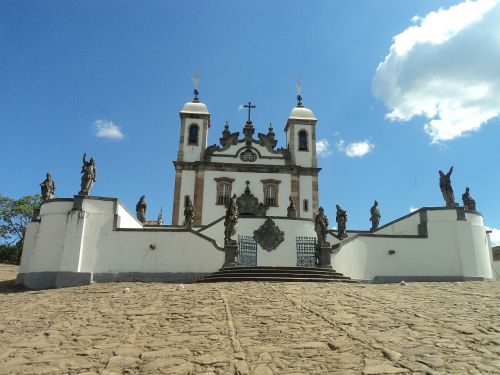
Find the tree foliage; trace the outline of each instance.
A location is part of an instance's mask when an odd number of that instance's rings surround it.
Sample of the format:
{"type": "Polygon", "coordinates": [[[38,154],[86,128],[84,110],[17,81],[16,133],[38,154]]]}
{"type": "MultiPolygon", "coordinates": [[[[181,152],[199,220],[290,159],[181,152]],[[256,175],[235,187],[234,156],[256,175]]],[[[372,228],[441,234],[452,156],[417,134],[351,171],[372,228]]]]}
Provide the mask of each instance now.
{"type": "Polygon", "coordinates": [[[34,209],[39,207],[41,203],[41,195],[35,195],[25,196],[17,200],[4,196],[0,194],[0,243],[9,246],[22,244],[23,239],[26,226],[32,219],[32,214],[34,209]]]}

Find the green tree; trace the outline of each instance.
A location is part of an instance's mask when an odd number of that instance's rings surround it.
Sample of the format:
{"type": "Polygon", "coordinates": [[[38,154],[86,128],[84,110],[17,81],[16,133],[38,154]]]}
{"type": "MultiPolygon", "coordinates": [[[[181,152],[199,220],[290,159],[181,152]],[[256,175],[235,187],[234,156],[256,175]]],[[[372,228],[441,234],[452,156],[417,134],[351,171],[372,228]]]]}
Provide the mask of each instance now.
{"type": "Polygon", "coordinates": [[[37,195],[25,196],[17,200],[4,196],[0,194],[0,262],[17,263],[20,261],[20,256],[22,248],[26,226],[32,219],[33,210],[41,205],[41,196],[37,195]]]}

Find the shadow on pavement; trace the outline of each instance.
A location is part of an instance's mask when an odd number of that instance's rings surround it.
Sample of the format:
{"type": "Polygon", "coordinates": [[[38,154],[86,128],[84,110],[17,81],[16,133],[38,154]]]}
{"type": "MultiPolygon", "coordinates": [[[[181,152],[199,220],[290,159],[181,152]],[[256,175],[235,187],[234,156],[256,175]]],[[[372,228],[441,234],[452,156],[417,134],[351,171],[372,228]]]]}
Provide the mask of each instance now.
{"type": "Polygon", "coordinates": [[[31,290],[21,285],[16,285],[15,283],[15,279],[11,279],[13,280],[8,280],[0,281],[0,294],[19,293],[30,291],[31,290]]]}

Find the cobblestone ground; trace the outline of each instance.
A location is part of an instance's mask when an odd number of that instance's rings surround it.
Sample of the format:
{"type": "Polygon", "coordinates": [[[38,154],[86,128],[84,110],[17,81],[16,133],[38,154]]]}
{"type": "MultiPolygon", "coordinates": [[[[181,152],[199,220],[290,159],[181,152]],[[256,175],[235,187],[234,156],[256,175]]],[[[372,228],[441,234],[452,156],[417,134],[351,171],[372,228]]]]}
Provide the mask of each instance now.
{"type": "Polygon", "coordinates": [[[0,374],[323,374],[389,374],[410,373],[433,374],[475,374],[500,373],[500,282],[438,283],[417,283],[382,285],[300,283],[174,284],[113,283],[44,291],[28,291],[16,289],[12,281],[17,271],[16,267],[0,266],[0,374]]]}

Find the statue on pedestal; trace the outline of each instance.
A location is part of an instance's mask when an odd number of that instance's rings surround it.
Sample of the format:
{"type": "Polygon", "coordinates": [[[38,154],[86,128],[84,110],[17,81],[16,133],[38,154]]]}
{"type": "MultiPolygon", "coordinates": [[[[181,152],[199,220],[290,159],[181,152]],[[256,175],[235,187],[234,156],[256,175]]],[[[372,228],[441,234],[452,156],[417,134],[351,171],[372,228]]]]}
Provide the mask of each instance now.
{"type": "Polygon", "coordinates": [[[317,239],[318,245],[320,245],[324,243],[326,243],[326,239],[329,222],[327,217],[324,213],[324,210],[321,206],[319,209],[319,213],[316,215],[315,220],[315,231],[317,235],[317,239]]]}
{"type": "Polygon", "coordinates": [[[291,196],[289,198],[290,204],[288,208],[287,209],[287,217],[290,218],[296,218],[297,216],[297,211],[295,203],[291,196]]]}
{"type": "Polygon", "coordinates": [[[467,210],[476,211],[476,203],[474,199],[470,196],[469,191],[469,187],[466,187],[466,190],[464,194],[462,194],[462,200],[464,205],[467,210]]]}
{"type": "Polygon", "coordinates": [[[378,208],[378,204],[377,200],[375,200],[373,205],[370,210],[371,215],[370,220],[372,222],[372,226],[371,227],[370,232],[374,232],[378,227],[381,215],[380,216],[380,212],[378,208]]]}
{"type": "Polygon", "coordinates": [[[141,195],[140,199],[136,205],[136,214],[137,218],[141,223],[145,223],[146,221],[146,217],[147,205],[145,199],[145,195],[141,195]]]}
{"type": "Polygon", "coordinates": [[[42,202],[46,202],[48,200],[53,198],[55,191],[55,184],[53,180],[52,179],[50,172],[49,171],[46,175],[46,179],[40,184],[41,190],[42,202]]]}
{"type": "Polygon", "coordinates": [[[337,212],[336,215],[336,221],[338,225],[338,239],[342,239],[346,237],[346,228],[347,216],[347,212],[344,210],[338,205],[336,205],[337,212]]]}
{"type": "Polygon", "coordinates": [[[86,153],[83,154],[83,163],[81,173],[82,173],[81,182],[81,190],[78,195],[89,195],[94,183],[96,180],[96,172],[95,163],[93,157],[91,157],[90,161],[86,162],[86,153]]]}
{"type": "Polygon", "coordinates": [[[446,207],[449,208],[455,208],[456,206],[453,190],[451,184],[451,175],[453,170],[453,166],[452,166],[447,174],[444,174],[444,172],[440,170],[439,171],[440,178],[439,181],[440,190],[441,190],[443,197],[446,203],[446,207]]]}
{"type": "Polygon", "coordinates": [[[239,216],[237,202],[236,193],[230,200],[226,211],[226,215],[224,223],[225,230],[224,235],[225,244],[235,240],[231,240],[231,237],[235,234],[239,216]]]}
{"type": "Polygon", "coordinates": [[[188,195],[186,199],[184,211],[184,215],[185,219],[184,221],[184,225],[187,230],[191,230],[194,222],[195,213],[195,209],[192,203],[190,196],[188,195]]]}

